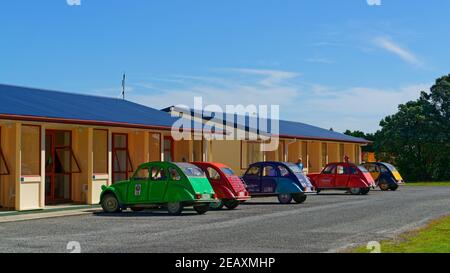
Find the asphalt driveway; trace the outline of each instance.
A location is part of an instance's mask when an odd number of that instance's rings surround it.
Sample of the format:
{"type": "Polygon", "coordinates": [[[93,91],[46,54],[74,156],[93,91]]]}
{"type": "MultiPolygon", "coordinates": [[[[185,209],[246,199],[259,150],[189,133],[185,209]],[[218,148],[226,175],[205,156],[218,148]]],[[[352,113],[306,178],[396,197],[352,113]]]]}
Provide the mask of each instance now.
{"type": "Polygon", "coordinates": [[[0,252],[68,252],[68,242],[79,243],[81,252],[217,252],[228,253],[253,252],[334,252],[355,244],[365,244],[370,241],[390,238],[397,233],[418,227],[430,220],[450,213],[450,187],[402,187],[398,192],[387,192],[373,191],[367,196],[353,196],[338,192],[329,192],[316,196],[309,196],[306,204],[296,205],[280,205],[275,198],[255,199],[241,206],[236,211],[212,211],[201,217],[191,210],[187,210],[183,216],[177,217],[168,216],[165,211],[148,211],[140,213],[127,212],[113,215],[98,213],[77,216],[0,224],[0,252]]]}

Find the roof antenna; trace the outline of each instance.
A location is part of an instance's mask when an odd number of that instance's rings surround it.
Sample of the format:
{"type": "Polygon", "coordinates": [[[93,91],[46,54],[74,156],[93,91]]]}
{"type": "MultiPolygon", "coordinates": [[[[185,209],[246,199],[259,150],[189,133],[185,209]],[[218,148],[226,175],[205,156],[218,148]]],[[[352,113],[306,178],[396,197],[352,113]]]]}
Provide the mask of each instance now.
{"type": "Polygon", "coordinates": [[[126,77],[126,73],[123,74],[122,85],[122,99],[125,100],[125,91],[126,77]]]}

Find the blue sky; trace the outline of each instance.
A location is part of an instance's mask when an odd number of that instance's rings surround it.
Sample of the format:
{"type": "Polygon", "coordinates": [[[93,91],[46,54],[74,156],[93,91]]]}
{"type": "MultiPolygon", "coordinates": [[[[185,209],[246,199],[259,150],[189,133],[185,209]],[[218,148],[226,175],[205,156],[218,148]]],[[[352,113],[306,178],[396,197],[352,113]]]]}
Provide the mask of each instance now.
{"type": "Polygon", "coordinates": [[[0,3],[0,83],[119,97],[122,73],[126,71],[128,76],[128,99],[157,108],[181,103],[191,105],[195,96],[203,96],[205,103],[226,104],[280,104],[281,118],[299,121],[337,130],[358,129],[370,132],[377,130],[380,119],[396,111],[397,105],[418,97],[420,90],[428,88],[436,78],[449,73],[450,23],[450,0],[413,1],[381,0],[381,6],[369,6],[366,0],[214,0],[101,0],[81,0],[81,6],[68,6],[65,0],[39,1],[11,0],[0,3]]]}

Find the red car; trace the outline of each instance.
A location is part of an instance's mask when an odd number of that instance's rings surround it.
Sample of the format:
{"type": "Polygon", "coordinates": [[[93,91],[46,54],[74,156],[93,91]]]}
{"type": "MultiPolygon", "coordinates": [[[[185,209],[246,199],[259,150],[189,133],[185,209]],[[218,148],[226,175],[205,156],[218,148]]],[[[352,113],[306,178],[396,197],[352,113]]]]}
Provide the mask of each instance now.
{"type": "Polygon", "coordinates": [[[225,165],[220,163],[195,162],[191,163],[203,170],[206,174],[217,196],[220,201],[210,205],[214,209],[222,209],[224,205],[227,208],[231,210],[237,208],[239,204],[248,200],[251,198],[250,195],[246,189],[245,185],[239,176],[235,175],[232,169],[225,165]]]}
{"type": "Polygon", "coordinates": [[[371,188],[375,188],[375,182],[369,172],[364,167],[349,163],[329,163],[320,174],[313,174],[315,173],[307,174],[319,194],[323,190],[346,190],[355,196],[360,194],[365,195],[369,193],[371,188]]]}

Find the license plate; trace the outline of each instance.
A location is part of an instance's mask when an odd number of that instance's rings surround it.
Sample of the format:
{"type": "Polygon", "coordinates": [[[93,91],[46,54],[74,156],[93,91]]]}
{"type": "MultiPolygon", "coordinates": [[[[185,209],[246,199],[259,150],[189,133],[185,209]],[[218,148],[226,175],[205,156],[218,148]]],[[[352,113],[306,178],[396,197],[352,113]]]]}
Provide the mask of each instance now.
{"type": "Polygon", "coordinates": [[[211,199],[211,195],[209,194],[203,194],[202,197],[202,199],[211,199]]]}
{"type": "Polygon", "coordinates": [[[245,193],[243,192],[239,192],[239,197],[245,197],[245,193]]]}

